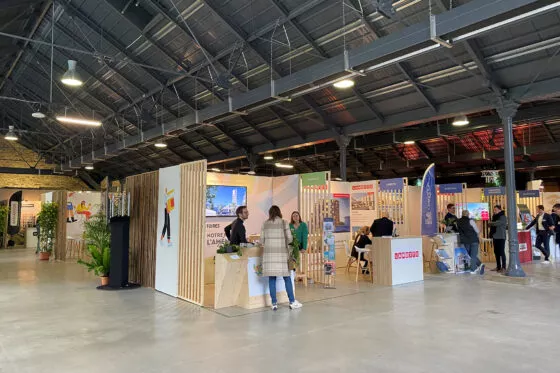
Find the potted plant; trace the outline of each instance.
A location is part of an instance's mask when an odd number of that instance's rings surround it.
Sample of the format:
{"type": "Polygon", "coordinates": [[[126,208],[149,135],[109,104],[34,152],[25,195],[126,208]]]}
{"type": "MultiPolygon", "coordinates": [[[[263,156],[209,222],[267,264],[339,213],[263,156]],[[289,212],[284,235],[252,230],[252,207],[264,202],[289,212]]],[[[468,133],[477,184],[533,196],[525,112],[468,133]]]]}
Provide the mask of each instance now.
{"type": "Polygon", "coordinates": [[[218,247],[217,254],[235,253],[239,255],[240,256],[242,256],[242,248],[238,245],[231,244],[229,241],[226,241],[223,243],[218,247]]]}
{"type": "Polygon", "coordinates": [[[92,217],[84,223],[85,230],[84,235],[86,247],[90,257],[90,261],[78,260],[78,263],[84,265],[90,271],[94,271],[95,275],[101,277],[101,285],[104,286],[109,284],[110,263],[110,231],[105,215],[100,212],[92,217]]]}
{"type": "Polygon", "coordinates": [[[37,221],[40,227],[39,238],[39,260],[49,260],[52,251],[54,247],[55,236],[58,217],[58,204],[54,203],[43,203],[37,218],[37,221]]]}
{"type": "Polygon", "coordinates": [[[4,245],[4,241],[6,236],[6,232],[8,217],[8,206],[4,205],[0,205],[0,247],[1,249],[4,245]]]}

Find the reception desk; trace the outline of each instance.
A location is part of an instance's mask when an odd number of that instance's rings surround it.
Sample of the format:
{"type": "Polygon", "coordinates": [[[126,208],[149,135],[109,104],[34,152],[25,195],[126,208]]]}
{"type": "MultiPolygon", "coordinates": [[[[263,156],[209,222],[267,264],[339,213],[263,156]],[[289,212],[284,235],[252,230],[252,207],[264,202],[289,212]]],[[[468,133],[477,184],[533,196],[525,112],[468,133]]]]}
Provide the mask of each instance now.
{"type": "MultiPolygon", "coordinates": [[[[262,247],[258,246],[254,246],[249,248],[244,248],[242,257],[236,254],[216,254],[215,270],[214,309],[237,306],[247,309],[261,308],[272,305],[269,293],[269,284],[268,277],[262,277],[262,247]]],[[[285,289],[283,278],[277,277],[277,295],[279,304],[289,302],[285,289]]]]}
{"type": "Polygon", "coordinates": [[[422,237],[410,236],[406,237],[374,237],[373,242],[372,256],[374,271],[374,284],[390,286],[408,283],[412,282],[423,281],[422,237]]]}

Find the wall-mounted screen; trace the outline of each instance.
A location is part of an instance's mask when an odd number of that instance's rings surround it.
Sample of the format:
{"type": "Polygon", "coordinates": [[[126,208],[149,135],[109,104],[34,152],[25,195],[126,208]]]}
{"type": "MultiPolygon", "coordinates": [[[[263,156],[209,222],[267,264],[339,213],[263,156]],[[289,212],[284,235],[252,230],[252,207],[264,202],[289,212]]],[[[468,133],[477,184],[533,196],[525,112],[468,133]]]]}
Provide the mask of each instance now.
{"type": "Polygon", "coordinates": [[[468,202],[467,205],[467,209],[469,210],[470,216],[472,219],[477,220],[481,220],[485,221],[489,220],[490,216],[489,210],[488,203],[474,203],[468,202]]]}
{"type": "Polygon", "coordinates": [[[206,194],[206,217],[236,217],[235,212],[238,206],[247,205],[247,187],[242,186],[207,185],[206,194]]]}

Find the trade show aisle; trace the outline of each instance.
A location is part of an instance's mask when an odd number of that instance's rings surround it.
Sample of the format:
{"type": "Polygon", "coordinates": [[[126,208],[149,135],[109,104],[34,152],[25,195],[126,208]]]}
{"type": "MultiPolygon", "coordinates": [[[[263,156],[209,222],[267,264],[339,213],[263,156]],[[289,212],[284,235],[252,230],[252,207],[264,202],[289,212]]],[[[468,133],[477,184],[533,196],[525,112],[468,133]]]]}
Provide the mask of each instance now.
{"type": "Polygon", "coordinates": [[[508,285],[483,280],[478,276],[427,276],[425,281],[396,287],[381,287],[360,283],[359,292],[322,301],[304,303],[304,308],[293,312],[282,306],[278,312],[269,311],[229,318],[147,288],[121,292],[95,291],[96,279],[74,263],[37,262],[32,251],[3,251],[0,256],[0,365],[2,373],[53,372],[59,373],[182,372],[284,372],[288,371],[325,372],[345,371],[352,372],[471,372],[476,371],[541,372],[557,370],[556,356],[528,346],[554,346],[560,332],[557,311],[560,307],[558,275],[560,266],[529,265],[526,269],[534,274],[535,282],[529,286],[508,285]]]}

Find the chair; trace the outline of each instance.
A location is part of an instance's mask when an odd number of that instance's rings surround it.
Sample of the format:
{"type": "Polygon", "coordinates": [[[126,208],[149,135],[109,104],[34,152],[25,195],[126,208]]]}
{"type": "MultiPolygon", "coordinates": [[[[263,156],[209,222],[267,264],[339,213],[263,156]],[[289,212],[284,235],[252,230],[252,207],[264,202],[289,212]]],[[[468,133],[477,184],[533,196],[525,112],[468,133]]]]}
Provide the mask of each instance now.
{"type": "Polygon", "coordinates": [[[373,269],[371,257],[370,253],[373,246],[367,244],[365,248],[359,248],[355,246],[354,247],[358,255],[358,259],[354,258],[357,263],[356,268],[356,273],[355,280],[357,283],[359,273],[362,269],[360,265],[360,261],[359,259],[362,255],[361,256],[362,253],[365,260],[367,255],[368,265],[368,267],[370,274],[372,282],[373,282],[373,269]]]}
{"type": "Polygon", "coordinates": [[[350,249],[347,241],[344,241],[345,252],[347,257],[346,273],[347,272],[348,273],[352,265],[356,260],[351,254],[351,250],[350,249]]]}

